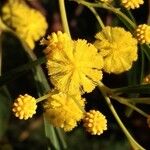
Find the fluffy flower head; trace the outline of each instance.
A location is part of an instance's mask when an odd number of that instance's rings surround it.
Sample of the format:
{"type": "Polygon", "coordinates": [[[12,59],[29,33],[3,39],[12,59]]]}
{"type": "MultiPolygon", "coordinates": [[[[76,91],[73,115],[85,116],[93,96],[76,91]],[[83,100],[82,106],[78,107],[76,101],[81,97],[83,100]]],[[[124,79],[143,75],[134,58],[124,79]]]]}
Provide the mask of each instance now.
{"type": "Polygon", "coordinates": [[[86,128],[87,132],[91,133],[93,135],[99,135],[103,133],[103,131],[107,130],[107,121],[104,115],[98,111],[92,110],[91,110],[85,114],[83,121],[83,126],[86,128]]]}
{"type": "Polygon", "coordinates": [[[62,48],[54,49],[52,51],[52,55],[49,54],[49,57],[47,63],[48,72],[50,77],[50,79],[54,86],[61,91],[68,93],[72,95],[78,94],[86,92],[90,92],[94,89],[98,82],[98,81],[102,79],[102,74],[101,69],[103,66],[103,61],[102,57],[98,54],[97,50],[92,44],[88,44],[86,40],[80,40],[80,39],[76,41],[68,40],[67,36],[66,39],[69,42],[64,43],[61,47],[62,48]]]}
{"type": "Polygon", "coordinates": [[[122,0],[122,4],[125,8],[129,9],[133,9],[141,7],[139,6],[144,3],[144,0],[122,0]]]}
{"type": "Polygon", "coordinates": [[[136,61],[137,59],[137,40],[132,37],[131,33],[126,31],[122,28],[118,27],[108,27],[110,26],[106,27],[100,32],[95,35],[96,39],[97,39],[94,44],[98,49],[99,50],[99,54],[103,56],[104,60],[104,71],[108,73],[113,73],[118,74],[129,70],[132,66],[133,61],[136,61]]]}
{"type": "Polygon", "coordinates": [[[69,96],[64,93],[60,92],[54,90],[51,94],[51,95],[47,100],[47,101],[44,106],[45,110],[45,114],[47,118],[47,119],[50,123],[56,127],[60,127],[64,129],[66,131],[70,131],[75,127],[77,126],[77,122],[81,120],[83,117],[84,103],[84,99],[83,99],[79,96],[73,97],[69,96]]]}
{"type": "Polygon", "coordinates": [[[13,2],[9,2],[4,5],[2,9],[2,16],[3,20],[7,23],[7,25],[11,26],[22,39],[26,41],[26,42],[32,50],[34,48],[35,44],[34,42],[40,39],[45,33],[48,26],[45,18],[39,11],[32,8],[28,7],[24,1],[20,1],[16,0],[13,2]]]}
{"type": "Polygon", "coordinates": [[[136,37],[138,41],[142,44],[147,43],[145,44],[150,44],[150,26],[145,24],[142,24],[138,26],[136,30],[136,37]]]}
{"type": "Polygon", "coordinates": [[[21,95],[15,100],[15,101],[13,105],[12,111],[14,112],[15,116],[19,118],[20,119],[28,120],[26,119],[31,118],[32,118],[32,117],[36,112],[37,105],[36,104],[36,99],[33,97],[27,94],[23,95],[25,96],[21,95]]]}

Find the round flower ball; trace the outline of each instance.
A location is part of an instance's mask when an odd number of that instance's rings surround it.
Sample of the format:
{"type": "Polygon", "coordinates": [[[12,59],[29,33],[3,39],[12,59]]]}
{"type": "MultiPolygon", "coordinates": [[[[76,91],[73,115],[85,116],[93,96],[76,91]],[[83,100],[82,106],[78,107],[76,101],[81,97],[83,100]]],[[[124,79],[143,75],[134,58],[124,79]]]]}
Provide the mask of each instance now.
{"type": "Polygon", "coordinates": [[[136,61],[138,56],[137,51],[138,47],[137,46],[137,40],[134,38],[133,37],[131,33],[127,31],[120,27],[112,27],[108,26],[104,28],[103,29],[103,30],[96,34],[95,39],[96,37],[96,40],[94,44],[95,46],[99,51],[99,55],[103,56],[104,61],[104,65],[103,70],[108,73],[110,73],[119,74],[129,70],[132,66],[133,62],[136,61]]]}

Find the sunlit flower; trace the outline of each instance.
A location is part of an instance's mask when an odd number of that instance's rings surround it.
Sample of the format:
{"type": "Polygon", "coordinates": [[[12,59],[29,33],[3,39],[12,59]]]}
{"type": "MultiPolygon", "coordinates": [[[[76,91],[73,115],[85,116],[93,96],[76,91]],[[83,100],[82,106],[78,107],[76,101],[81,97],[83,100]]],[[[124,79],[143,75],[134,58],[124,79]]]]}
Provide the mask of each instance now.
{"type": "Polygon", "coordinates": [[[2,9],[2,17],[6,24],[13,28],[20,37],[24,40],[25,40],[28,45],[31,49],[33,49],[35,45],[35,41],[39,40],[46,32],[48,25],[45,18],[39,11],[29,7],[24,1],[20,1],[16,0],[13,2],[9,2],[4,5],[2,9]]]}
{"type": "Polygon", "coordinates": [[[67,37],[66,36],[66,41],[68,40],[61,48],[55,49],[52,50],[52,53],[51,58],[48,59],[47,64],[48,71],[50,78],[51,81],[56,88],[63,92],[68,93],[71,95],[87,92],[91,92],[102,78],[102,74],[101,70],[103,66],[103,61],[102,57],[98,54],[97,50],[93,45],[89,43],[88,44],[86,40],[69,41],[67,37]]]}
{"type": "Polygon", "coordinates": [[[32,117],[36,112],[37,105],[36,104],[36,99],[33,97],[27,94],[23,95],[25,96],[21,95],[15,100],[15,101],[13,105],[12,111],[14,112],[15,116],[19,118],[20,119],[28,120],[26,119],[31,118],[32,118],[32,117]]]}
{"type": "Polygon", "coordinates": [[[96,34],[96,40],[94,44],[98,49],[99,50],[99,54],[103,56],[104,60],[104,71],[108,73],[113,73],[118,74],[127,71],[132,67],[132,63],[137,60],[137,40],[132,37],[131,33],[124,30],[123,28],[119,27],[108,27],[110,26],[106,27],[100,32],[96,34]]]}
{"type": "Polygon", "coordinates": [[[95,110],[91,110],[85,114],[83,121],[83,126],[86,128],[87,132],[91,133],[93,135],[98,135],[102,134],[106,129],[107,131],[107,121],[105,117],[101,112],[95,110]]]}
{"type": "Polygon", "coordinates": [[[122,5],[126,8],[128,9],[132,9],[139,8],[141,4],[144,4],[144,0],[120,0],[122,1],[122,5]]]}
{"type": "Polygon", "coordinates": [[[136,30],[136,36],[138,41],[142,44],[147,43],[145,44],[150,44],[150,26],[145,24],[142,24],[138,26],[136,30]]]}
{"type": "Polygon", "coordinates": [[[77,126],[77,122],[81,120],[83,118],[84,112],[84,104],[85,100],[81,98],[81,96],[80,95],[73,97],[70,96],[65,94],[66,93],[59,92],[54,90],[51,94],[51,95],[47,100],[44,106],[45,110],[45,114],[47,119],[53,126],[62,128],[66,131],[70,131],[75,127],[77,126]]]}

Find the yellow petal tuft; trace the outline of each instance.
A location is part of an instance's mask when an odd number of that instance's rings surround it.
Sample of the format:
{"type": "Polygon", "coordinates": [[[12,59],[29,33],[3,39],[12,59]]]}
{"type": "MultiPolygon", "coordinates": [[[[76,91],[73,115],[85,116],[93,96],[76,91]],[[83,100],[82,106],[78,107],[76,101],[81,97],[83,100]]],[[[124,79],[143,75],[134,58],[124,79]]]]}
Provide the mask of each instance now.
{"type": "Polygon", "coordinates": [[[47,119],[53,126],[62,128],[66,131],[70,131],[75,127],[77,126],[77,122],[81,120],[83,118],[84,112],[83,114],[84,108],[84,106],[85,100],[80,97],[82,96],[79,95],[75,97],[71,97],[71,96],[64,94],[66,93],[59,92],[55,90],[53,91],[52,92],[50,97],[49,97],[44,105],[45,110],[45,114],[47,119]]]}
{"type": "Polygon", "coordinates": [[[45,18],[39,11],[29,7],[24,1],[20,1],[16,0],[12,2],[8,2],[3,6],[2,11],[2,17],[6,24],[14,29],[15,29],[16,33],[24,40],[25,40],[28,45],[31,49],[33,49],[35,45],[35,41],[39,40],[42,36],[44,36],[48,27],[48,25],[45,18]]]}
{"type": "Polygon", "coordinates": [[[119,27],[111,27],[107,26],[100,32],[96,34],[96,40],[94,44],[97,48],[99,50],[99,54],[104,57],[104,68],[103,68],[105,72],[110,73],[118,74],[129,70],[132,66],[132,63],[137,60],[137,40],[132,37],[131,33],[124,30],[123,28],[119,27]]]}
{"type": "Polygon", "coordinates": [[[98,111],[93,110],[89,110],[91,111],[85,113],[85,115],[83,119],[83,126],[86,128],[87,132],[91,133],[93,135],[101,135],[106,129],[107,131],[107,121],[104,115],[98,111]]]}
{"type": "MultiPolygon", "coordinates": [[[[53,44],[48,44],[48,45],[47,49],[51,48],[51,50],[45,50],[49,53],[48,56],[47,66],[50,79],[54,86],[61,91],[62,91],[71,95],[82,94],[85,92],[91,92],[102,78],[102,74],[101,70],[103,66],[103,60],[101,56],[99,55],[97,50],[92,44],[88,43],[87,42],[86,40],[82,40],[80,39],[76,41],[73,41],[65,35],[62,37],[64,37],[63,41],[61,44],[61,48],[56,46],[59,43],[60,47],[60,39],[55,41],[59,41],[59,42],[55,42],[54,41],[54,48],[50,46],[53,45],[53,44]]],[[[51,37],[49,42],[48,40],[47,43],[52,43],[53,43],[53,40],[51,42],[51,37]]],[[[55,39],[59,39],[58,33],[57,32],[57,38],[55,39]]]]}
{"type": "Polygon", "coordinates": [[[26,119],[31,118],[32,118],[32,117],[36,112],[37,105],[36,104],[36,99],[33,97],[27,94],[26,93],[23,97],[23,95],[19,95],[19,96],[15,101],[13,105],[12,111],[14,112],[15,116],[19,118],[20,119],[28,120],[26,119]]]}

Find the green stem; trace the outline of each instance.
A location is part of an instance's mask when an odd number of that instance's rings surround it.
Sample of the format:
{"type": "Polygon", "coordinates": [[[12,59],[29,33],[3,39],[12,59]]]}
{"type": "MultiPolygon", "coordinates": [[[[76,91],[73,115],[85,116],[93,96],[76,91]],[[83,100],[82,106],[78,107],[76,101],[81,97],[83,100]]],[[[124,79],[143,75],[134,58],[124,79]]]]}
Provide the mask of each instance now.
{"type": "Polygon", "coordinates": [[[88,7],[88,6],[86,7],[90,9],[89,10],[93,13],[97,20],[102,29],[105,27],[105,26],[101,18],[98,14],[96,10],[92,7],[88,7]]]}
{"type": "Polygon", "coordinates": [[[135,103],[148,104],[150,104],[150,97],[148,98],[132,98],[126,99],[127,102],[132,103],[132,102],[135,103]]]}
{"type": "Polygon", "coordinates": [[[36,103],[38,103],[50,97],[51,95],[51,93],[49,93],[45,95],[40,97],[37,99],[36,98],[36,103]]]}
{"type": "Polygon", "coordinates": [[[66,32],[71,38],[69,27],[66,13],[65,4],[65,0],[59,0],[59,4],[61,17],[63,28],[65,33],[66,32]]]}
{"type": "Polygon", "coordinates": [[[131,143],[131,144],[135,149],[144,150],[146,150],[144,148],[137,143],[126,128],[119,117],[116,111],[111,102],[109,97],[107,95],[104,89],[105,89],[104,86],[105,85],[99,84],[98,87],[105,99],[111,111],[119,125],[128,139],[131,143]]]}
{"type": "Polygon", "coordinates": [[[102,3],[98,2],[100,3],[92,3],[81,0],[72,0],[80,4],[84,5],[88,7],[97,7],[106,9],[116,14],[117,15],[118,15],[124,19],[131,25],[133,29],[136,28],[136,24],[124,14],[117,8],[115,8],[111,6],[105,5],[107,4],[102,3]]]}
{"type": "Polygon", "coordinates": [[[112,95],[111,97],[121,103],[131,108],[136,111],[142,115],[147,118],[149,115],[140,109],[138,108],[134,105],[133,105],[127,101],[126,100],[126,99],[121,97],[112,95]]]}
{"type": "Polygon", "coordinates": [[[1,30],[0,33],[1,31],[0,36],[0,77],[2,74],[2,34],[1,36],[2,32],[1,30]]]}

